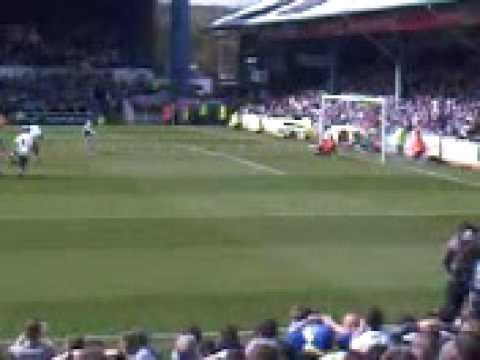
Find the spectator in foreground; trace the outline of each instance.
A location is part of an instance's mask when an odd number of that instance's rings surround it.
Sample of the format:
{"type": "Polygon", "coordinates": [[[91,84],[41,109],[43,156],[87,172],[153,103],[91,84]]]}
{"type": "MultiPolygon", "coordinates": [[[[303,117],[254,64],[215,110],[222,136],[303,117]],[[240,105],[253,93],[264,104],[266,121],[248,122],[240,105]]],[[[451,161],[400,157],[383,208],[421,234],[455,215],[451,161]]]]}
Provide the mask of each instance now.
{"type": "Polygon", "coordinates": [[[441,319],[446,322],[451,322],[460,314],[461,308],[468,293],[468,285],[470,278],[472,264],[471,264],[473,256],[469,254],[478,252],[479,244],[479,229],[474,225],[467,223],[461,224],[458,230],[449,240],[443,262],[448,276],[448,280],[446,292],[446,302],[440,313],[441,319]]]}
{"type": "Polygon", "coordinates": [[[291,308],[290,313],[291,323],[290,321],[285,339],[285,341],[290,347],[294,352],[298,354],[302,352],[305,344],[305,340],[303,334],[303,328],[309,315],[311,314],[311,309],[304,307],[300,305],[296,305],[291,308]]]}
{"type": "Polygon", "coordinates": [[[56,355],[50,341],[49,341],[44,338],[44,326],[39,320],[31,320],[26,323],[24,333],[20,335],[18,339],[8,348],[8,352],[13,359],[24,360],[47,360],[51,359],[56,355]]]}
{"type": "Polygon", "coordinates": [[[372,346],[379,345],[389,345],[390,338],[387,332],[383,330],[383,313],[377,308],[371,308],[368,313],[366,319],[367,330],[359,335],[352,338],[350,348],[355,351],[363,353],[367,353],[372,346]]]}
{"type": "Polygon", "coordinates": [[[197,344],[201,344],[203,340],[203,334],[202,330],[199,326],[195,325],[193,325],[185,331],[185,334],[189,334],[195,337],[197,344]]]}
{"type": "Polygon", "coordinates": [[[137,341],[138,347],[136,352],[133,358],[135,360],[156,360],[158,357],[155,351],[150,345],[150,343],[148,335],[143,331],[139,331],[137,334],[137,341]]]}
{"type": "Polygon", "coordinates": [[[440,348],[440,334],[438,329],[432,329],[421,331],[416,334],[411,347],[413,352],[418,359],[425,360],[434,360],[438,359],[440,348]]]}
{"type": "Polygon", "coordinates": [[[295,305],[291,308],[290,313],[290,315],[291,321],[288,327],[288,333],[294,332],[303,326],[307,318],[311,313],[312,312],[310,308],[302,306],[303,305],[295,305]]]}
{"type": "Polygon", "coordinates": [[[248,360],[252,354],[252,353],[256,351],[257,347],[261,347],[263,348],[266,346],[270,347],[274,349],[279,350],[280,346],[279,342],[277,338],[278,334],[278,329],[277,322],[272,319],[268,319],[258,324],[256,331],[256,336],[249,341],[246,347],[245,353],[248,360]]]}
{"type": "Polygon", "coordinates": [[[478,321],[471,319],[465,323],[459,335],[447,342],[442,346],[439,357],[439,360],[472,360],[480,359],[480,328],[478,325],[478,321]]]}
{"type": "Polygon", "coordinates": [[[172,360],[200,360],[201,357],[198,344],[196,339],[194,335],[188,334],[183,334],[178,336],[175,343],[175,347],[172,353],[172,360]]]}
{"type": "Polygon", "coordinates": [[[328,351],[332,350],[334,342],[334,337],[335,337],[333,329],[328,325],[323,322],[321,314],[311,314],[307,319],[304,327],[302,331],[305,342],[303,353],[308,356],[315,357],[320,355],[324,355],[328,351]]]}
{"type": "Polygon", "coordinates": [[[131,331],[124,334],[123,335],[119,346],[120,352],[124,354],[128,359],[130,359],[134,358],[139,347],[138,343],[138,339],[137,334],[133,331],[131,331]]]}
{"type": "Polygon", "coordinates": [[[103,342],[99,341],[93,341],[86,345],[84,349],[74,350],[72,360],[107,360],[107,357],[105,353],[105,348],[103,342]]]}
{"type": "Polygon", "coordinates": [[[216,346],[217,351],[228,350],[243,350],[243,346],[240,341],[238,333],[238,329],[232,325],[228,325],[221,331],[220,338],[216,346]]]}
{"type": "Polygon", "coordinates": [[[335,339],[337,344],[340,349],[347,351],[350,347],[351,338],[361,333],[363,330],[361,326],[361,320],[359,315],[355,313],[347,313],[343,318],[341,324],[336,323],[332,317],[328,316],[321,316],[324,323],[332,328],[335,333],[335,339]]]}
{"type": "Polygon", "coordinates": [[[202,341],[199,347],[200,349],[200,353],[203,359],[204,358],[205,358],[216,353],[216,346],[214,341],[209,339],[206,339],[202,341]]]}
{"type": "Polygon", "coordinates": [[[82,337],[77,337],[79,338],[69,339],[67,343],[67,350],[64,352],[58,355],[53,358],[55,360],[72,360],[74,352],[85,349],[85,339],[82,337]]]}

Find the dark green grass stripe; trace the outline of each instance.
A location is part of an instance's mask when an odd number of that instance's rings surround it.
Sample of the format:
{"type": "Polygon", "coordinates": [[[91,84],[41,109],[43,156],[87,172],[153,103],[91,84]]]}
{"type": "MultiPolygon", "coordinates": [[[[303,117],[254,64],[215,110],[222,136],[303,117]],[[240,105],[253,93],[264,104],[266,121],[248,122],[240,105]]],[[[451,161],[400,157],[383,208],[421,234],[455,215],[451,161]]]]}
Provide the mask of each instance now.
{"type": "Polygon", "coordinates": [[[0,249],[5,250],[10,249],[16,251],[53,248],[92,248],[151,247],[156,248],[194,246],[225,246],[232,247],[272,245],[291,245],[294,238],[294,244],[316,242],[326,238],[334,244],[343,243],[362,243],[405,244],[420,241],[439,244],[446,240],[457,224],[467,219],[480,223],[480,216],[406,216],[339,216],[286,216],[207,218],[166,218],[152,219],[146,218],[114,219],[0,219],[0,227],[2,234],[0,249]]]}
{"type": "Polygon", "coordinates": [[[301,175],[285,176],[281,178],[267,175],[257,176],[236,176],[216,178],[205,176],[192,176],[180,178],[172,177],[138,177],[133,173],[128,176],[97,176],[39,175],[33,174],[26,178],[20,180],[16,177],[0,178],[1,191],[0,198],[2,193],[34,194],[50,193],[55,194],[108,194],[115,193],[122,194],[169,193],[173,191],[185,193],[216,193],[220,191],[232,193],[250,192],[263,193],[281,192],[282,193],[336,191],[344,193],[355,193],[364,191],[387,192],[393,191],[400,192],[431,191],[457,191],[480,192],[480,189],[440,179],[432,179],[424,176],[400,175],[383,176],[355,175],[327,175],[323,176],[301,175]]]}
{"type": "Polygon", "coordinates": [[[147,295],[116,296],[112,298],[47,301],[27,301],[11,303],[0,302],[0,337],[11,336],[19,332],[25,320],[34,316],[48,320],[51,333],[56,335],[91,333],[117,333],[133,327],[144,327],[153,331],[170,331],[180,330],[192,324],[199,324],[205,329],[218,329],[229,323],[237,324],[244,329],[252,329],[260,319],[275,317],[286,325],[289,307],[294,304],[306,304],[325,312],[340,316],[345,312],[354,310],[363,311],[373,305],[381,306],[386,310],[389,320],[395,320],[406,314],[420,314],[429,312],[438,306],[442,290],[438,288],[403,288],[399,290],[392,283],[390,287],[379,290],[372,289],[352,290],[330,287],[297,291],[285,290],[274,290],[251,293],[238,292],[234,293],[212,294],[199,292],[191,295],[162,293],[147,295]]]}

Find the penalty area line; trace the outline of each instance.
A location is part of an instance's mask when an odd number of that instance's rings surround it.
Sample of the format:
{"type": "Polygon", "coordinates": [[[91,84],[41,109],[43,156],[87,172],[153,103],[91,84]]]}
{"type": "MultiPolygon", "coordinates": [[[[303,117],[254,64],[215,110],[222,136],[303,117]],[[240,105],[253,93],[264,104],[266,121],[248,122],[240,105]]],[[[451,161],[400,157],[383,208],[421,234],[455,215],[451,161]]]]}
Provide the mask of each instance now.
{"type": "Polygon", "coordinates": [[[430,170],[428,170],[420,168],[413,166],[405,166],[407,169],[417,173],[420,174],[426,175],[458,184],[463,185],[479,188],[480,187],[480,183],[473,182],[462,179],[451,175],[440,173],[430,170]]]}
{"type": "MultiPolygon", "coordinates": [[[[397,166],[406,170],[425,176],[433,177],[439,179],[448,181],[457,184],[476,188],[480,188],[480,183],[466,180],[455,176],[442,173],[431,170],[424,169],[416,166],[411,165],[403,164],[397,162],[394,166],[397,166]]],[[[348,158],[381,165],[381,163],[376,160],[372,159],[367,156],[363,156],[350,153],[341,153],[340,156],[346,158],[348,158]]],[[[390,163],[387,159],[387,165],[390,163]]]]}
{"type": "Polygon", "coordinates": [[[228,154],[223,152],[210,150],[197,146],[193,145],[179,144],[178,146],[193,152],[196,152],[214,157],[217,157],[229,160],[246,166],[254,169],[268,173],[274,175],[280,176],[287,175],[285,171],[263,164],[246,159],[236,156],[228,154]]]}

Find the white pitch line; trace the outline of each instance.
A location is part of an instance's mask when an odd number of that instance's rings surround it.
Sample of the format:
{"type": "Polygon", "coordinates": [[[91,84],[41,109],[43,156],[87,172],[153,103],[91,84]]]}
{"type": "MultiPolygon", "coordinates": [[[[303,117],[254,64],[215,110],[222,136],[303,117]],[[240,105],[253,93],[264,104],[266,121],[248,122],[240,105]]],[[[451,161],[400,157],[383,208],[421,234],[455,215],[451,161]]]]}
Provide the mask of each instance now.
{"type": "MultiPolygon", "coordinates": [[[[480,187],[480,183],[466,180],[456,177],[452,175],[445,174],[433,171],[434,170],[428,170],[413,166],[410,165],[400,164],[400,167],[410,171],[415,172],[419,174],[437,178],[440,179],[449,181],[453,183],[474,187],[480,187]]],[[[363,157],[357,156],[350,154],[343,153],[342,156],[357,159],[374,163],[376,161],[367,157],[363,157]]],[[[388,159],[387,162],[388,165],[388,159]]]]}
{"type": "Polygon", "coordinates": [[[263,213],[262,216],[269,217],[337,217],[343,216],[344,217],[353,217],[351,218],[360,217],[416,217],[420,216],[425,217],[450,216],[480,216],[480,210],[476,211],[474,210],[466,211],[457,209],[459,210],[429,211],[416,210],[414,211],[390,211],[386,210],[382,212],[325,212],[325,213],[313,211],[303,211],[295,212],[295,211],[263,213]]]}
{"type": "Polygon", "coordinates": [[[239,163],[255,169],[269,173],[275,175],[282,176],[287,174],[285,171],[266,165],[256,162],[239,157],[221,152],[209,150],[204,148],[192,145],[178,145],[181,147],[189,150],[193,152],[197,152],[211,156],[215,157],[219,157],[239,163]]]}
{"type": "Polygon", "coordinates": [[[480,187],[480,183],[473,182],[462,179],[451,175],[440,173],[433,171],[415,167],[413,166],[404,166],[408,169],[412,171],[417,173],[434,177],[452,182],[458,184],[474,187],[480,187]]]}

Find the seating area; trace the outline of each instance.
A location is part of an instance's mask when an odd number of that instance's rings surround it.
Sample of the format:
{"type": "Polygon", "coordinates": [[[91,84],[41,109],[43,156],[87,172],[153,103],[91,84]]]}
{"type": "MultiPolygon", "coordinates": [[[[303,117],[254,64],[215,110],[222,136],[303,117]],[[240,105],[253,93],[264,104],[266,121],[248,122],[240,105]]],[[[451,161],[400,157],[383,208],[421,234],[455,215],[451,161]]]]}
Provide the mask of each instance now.
{"type": "Polygon", "coordinates": [[[111,112],[120,112],[123,99],[136,95],[144,94],[151,90],[151,80],[139,76],[132,81],[116,81],[111,71],[86,71],[82,72],[66,69],[60,69],[53,73],[41,69],[37,69],[18,77],[8,78],[0,78],[0,110],[17,123],[22,123],[26,117],[35,115],[38,122],[42,122],[41,118],[48,118],[49,113],[57,113],[63,116],[88,113],[95,114],[107,114],[111,112]]]}

